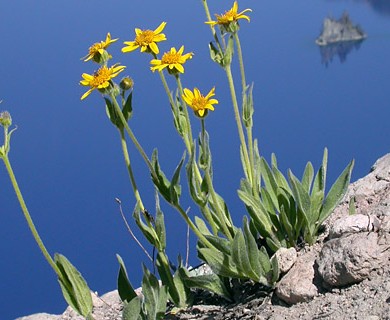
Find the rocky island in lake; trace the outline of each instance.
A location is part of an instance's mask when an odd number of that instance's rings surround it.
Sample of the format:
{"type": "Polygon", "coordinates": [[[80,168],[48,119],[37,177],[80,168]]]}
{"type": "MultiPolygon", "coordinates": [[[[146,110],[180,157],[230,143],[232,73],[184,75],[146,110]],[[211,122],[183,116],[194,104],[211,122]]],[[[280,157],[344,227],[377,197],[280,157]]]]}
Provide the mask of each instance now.
{"type": "Polygon", "coordinates": [[[325,18],[323,24],[323,28],[320,36],[316,39],[316,43],[321,46],[325,46],[329,44],[346,41],[353,41],[362,40],[367,37],[366,33],[363,31],[359,25],[354,25],[350,19],[348,13],[344,13],[340,19],[325,18]]]}

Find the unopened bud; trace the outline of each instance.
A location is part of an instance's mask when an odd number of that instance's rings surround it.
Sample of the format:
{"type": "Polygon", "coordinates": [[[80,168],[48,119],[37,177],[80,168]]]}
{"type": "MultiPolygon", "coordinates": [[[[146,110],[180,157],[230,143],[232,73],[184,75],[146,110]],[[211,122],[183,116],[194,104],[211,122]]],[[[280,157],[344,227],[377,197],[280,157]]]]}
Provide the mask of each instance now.
{"type": "Polygon", "coordinates": [[[4,112],[0,112],[0,125],[7,128],[12,124],[12,119],[10,113],[7,111],[2,111],[4,112]]]}
{"type": "Polygon", "coordinates": [[[128,77],[124,77],[121,81],[119,85],[122,90],[125,91],[129,90],[133,88],[134,82],[132,79],[133,78],[128,77]]]}

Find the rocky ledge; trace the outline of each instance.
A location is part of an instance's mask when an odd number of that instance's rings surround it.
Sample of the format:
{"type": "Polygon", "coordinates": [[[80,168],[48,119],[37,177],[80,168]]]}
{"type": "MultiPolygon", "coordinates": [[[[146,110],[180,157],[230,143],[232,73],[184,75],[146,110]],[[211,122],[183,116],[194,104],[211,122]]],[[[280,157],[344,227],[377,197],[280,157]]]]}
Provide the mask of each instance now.
{"type": "MultiPolygon", "coordinates": [[[[351,184],[344,199],[325,223],[323,232],[319,240],[314,246],[295,249],[284,249],[277,253],[283,275],[275,290],[271,292],[257,284],[249,283],[236,289],[236,300],[233,304],[206,293],[201,293],[194,306],[173,315],[167,315],[167,319],[248,319],[265,320],[300,319],[368,319],[372,320],[389,319],[390,309],[390,153],[376,162],[367,176],[351,184]],[[350,215],[352,209],[356,212],[350,215]]],[[[101,297],[94,296],[94,319],[99,320],[120,320],[122,305],[117,293],[113,291],[101,297]]],[[[38,314],[16,319],[19,320],[82,320],[69,308],[61,315],[38,314]]]]}

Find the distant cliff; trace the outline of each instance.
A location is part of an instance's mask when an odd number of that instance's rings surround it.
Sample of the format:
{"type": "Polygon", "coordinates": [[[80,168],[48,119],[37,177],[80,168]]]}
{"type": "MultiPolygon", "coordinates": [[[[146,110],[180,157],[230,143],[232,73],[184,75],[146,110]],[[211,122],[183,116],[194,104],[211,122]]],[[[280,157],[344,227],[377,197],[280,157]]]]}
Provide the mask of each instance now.
{"type": "Polygon", "coordinates": [[[367,36],[363,30],[358,25],[354,25],[350,19],[348,13],[344,13],[341,18],[337,20],[332,18],[325,18],[323,24],[323,28],[320,36],[316,39],[316,43],[321,46],[323,46],[334,43],[338,42],[347,41],[353,41],[365,39],[367,36]]]}

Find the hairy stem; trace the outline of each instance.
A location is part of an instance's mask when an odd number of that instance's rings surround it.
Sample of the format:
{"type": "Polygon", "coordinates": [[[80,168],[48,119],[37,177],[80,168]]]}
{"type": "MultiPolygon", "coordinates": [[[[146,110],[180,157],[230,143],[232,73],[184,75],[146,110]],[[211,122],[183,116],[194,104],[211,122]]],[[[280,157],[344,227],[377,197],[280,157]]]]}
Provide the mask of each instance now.
{"type": "Polygon", "coordinates": [[[45,258],[57,275],[57,276],[61,278],[62,274],[47,250],[34,224],[23,197],[19,187],[15,176],[7,155],[2,157],[8,173],[15,192],[27,223],[30,230],[34,238],[45,258]]]}

